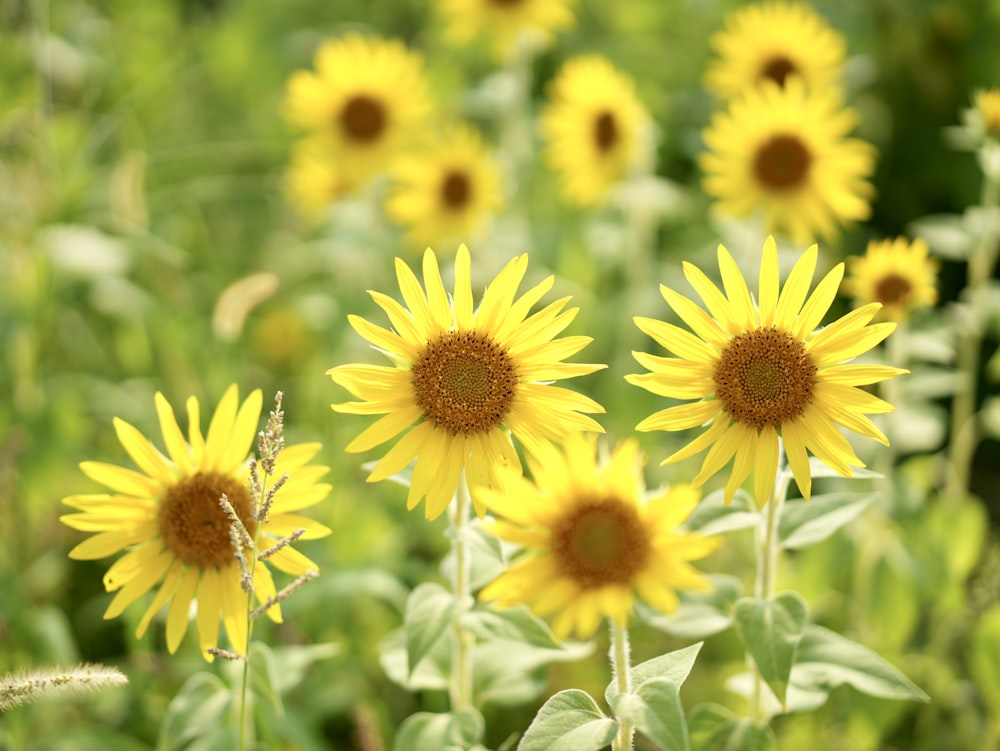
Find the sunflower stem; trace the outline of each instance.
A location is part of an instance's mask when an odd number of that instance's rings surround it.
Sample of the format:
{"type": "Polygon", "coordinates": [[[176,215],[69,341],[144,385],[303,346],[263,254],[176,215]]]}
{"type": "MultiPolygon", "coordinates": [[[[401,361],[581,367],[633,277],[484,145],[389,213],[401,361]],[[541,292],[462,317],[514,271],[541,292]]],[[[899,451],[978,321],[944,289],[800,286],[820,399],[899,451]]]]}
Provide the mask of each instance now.
{"type": "Polygon", "coordinates": [[[452,667],[449,691],[452,711],[458,711],[472,707],[473,667],[471,657],[473,642],[472,635],[465,630],[461,620],[470,595],[471,561],[464,536],[464,529],[469,518],[470,494],[464,470],[460,477],[450,515],[452,548],[454,557],[453,592],[457,605],[452,621],[453,638],[452,667]]]}
{"type": "MultiPolygon", "coordinates": [[[[770,601],[774,597],[776,586],[778,559],[780,548],[778,537],[778,524],[781,508],[785,501],[792,474],[779,464],[773,493],[762,512],[760,524],[757,529],[755,599],[770,601]]],[[[758,668],[752,658],[748,655],[748,661],[753,679],[750,713],[751,720],[760,725],[768,725],[770,714],[767,705],[767,688],[758,668]]],[[[779,457],[782,449],[779,443],[779,457]]]]}
{"type": "MultiPolygon", "coordinates": [[[[628,631],[626,626],[610,618],[611,647],[610,652],[611,666],[618,694],[622,695],[631,692],[630,657],[630,648],[628,631]]],[[[632,725],[623,721],[619,720],[619,730],[612,747],[612,751],[632,751],[634,730],[632,725]]]]}

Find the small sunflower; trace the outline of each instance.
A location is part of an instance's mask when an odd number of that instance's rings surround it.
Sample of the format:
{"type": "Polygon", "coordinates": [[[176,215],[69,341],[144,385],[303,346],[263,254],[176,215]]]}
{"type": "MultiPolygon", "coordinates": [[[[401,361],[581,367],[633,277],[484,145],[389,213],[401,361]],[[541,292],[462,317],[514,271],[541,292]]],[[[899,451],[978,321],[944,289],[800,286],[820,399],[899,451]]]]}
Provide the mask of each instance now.
{"type": "Polygon", "coordinates": [[[782,88],[769,80],[730,103],[727,110],[716,114],[702,136],[710,151],[699,155],[699,163],[706,174],[703,181],[705,191],[718,200],[717,211],[739,218],[762,212],[770,231],[785,231],[798,243],[810,241],[817,235],[828,236],[836,234],[839,223],[866,219],[870,212],[869,200],[875,191],[867,180],[874,168],[875,148],[861,140],[845,137],[857,121],[853,111],[843,107],[840,96],[834,90],[807,90],[800,77],[790,77],[782,88]]]}
{"type": "Polygon", "coordinates": [[[468,44],[481,34],[492,38],[492,51],[497,58],[504,58],[513,53],[519,44],[526,42],[536,48],[548,47],[552,43],[554,33],[573,26],[575,21],[572,10],[576,0],[438,0],[437,5],[440,14],[446,22],[445,37],[452,43],[458,45],[468,44]]]}
{"type": "Polygon", "coordinates": [[[397,183],[386,200],[386,212],[391,219],[408,228],[407,241],[420,249],[442,241],[467,239],[480,229],[501,204],[499,166],[474,130],[465,126],[452,129],[434,142],[423,152],[400,157],[391,171],[397,183]]]}
{"type": "Polygon", "coordinates": [[[286,175],[285,192],[289,202],[303,217],[314,218],[319,217],[324,211],[355,188],[356,184],[345,175],[333,157],[325,148],[326,140],[314,137],[300,140],[293,149],[291,162],[286,175]]]}
{"type": "Polygon", "coordinates": [[[984,133],[994,139],[1000,139],[1000,88],[994,88],[987,90],[979,90],[974,93],[974,110],[981,122],[984,133]]]}
{"type": "Polygon", "coordinates": [[[846,47],[844,37],[828,25],[824,19],[809,6],[801,3],[767,2],[739,9],[725,17],[725,30],[712,35],[710,44],[720,57],[711,63],[706,75],[706,88],[723,99],[735,99],[764,80],[771,80],[782,86],[790,75],[800,75],[808,88],[822,90],[836,85],[842,73],[846,47]]]}
{"type": "Polygon", "coordinates": [[[883,304],[878,316],[895,321],[904,320],[916,308],[933,306],[937,301],[936,274],[938,266],[937,260],[929,256],[928,245],[920,238],[911,243],[905,238],[899,238],[870,242],[864,256],[847,258],[849,274],[843,285],[844,292],[861,304],[876,302],[883,304]]]}
{"type": "Polygon", "coordinates": [[[430,110],[427,86],[424,78],[422,58],[397,40],[385,40],[351,34],[340,38],[324,42],[315,56],[315,71],[297,71],[288,79],[285,106],[286,117],[293,124],[309,131],[324,140],[323,147],[345,177],[351,180],[361,180],[386,167],[421,124],[430,110]]]}
{"type": "MultiPolygon", "coordinates": [[[[158,585],[157,592],[141,618],[135,636],[142,637],[157,612],[170,602],[166,627],[167,648],[173,654],[187,631],[191,602],[197,601],[197,628],[202,652],[217,645],[220,617],[234,651],[245,655],[247,646],[247,595],[240,587],[241,572],[229,536],[230,521],[218,502],[224,492],[249,532],[254,533],[245,462],[256,434],[262,403],[260,390],[255,391],[239,406],[237,386],[227,389],[213,416],[206,436],[201,433],[199,401],[191,396],[187,402],[189,430],[186,442],[169,403],[159,392],[154,398],[167,455],[163,454],[133,426],[117,417],[113,422],[119,441],[141,471],[90,460],[79,465],[86,476],[108,488],[110,493],[71,495],[62,501],[79,512],[62,516],[60,521],[75,529],[95,534],[69,551],[71,559],[97,560],[127,550],[106,572],[103,583],[108,591],[117,591],[103,617],[116,618],[130,605],[158,585]]],[[[289,475],[288,480],[276,495],[261,536],[281,539],[301,527],[304,540],[329,535],[328,527],[293,512],[319,503],[329,492],[331,486],[316,483],[329,468],[307,464],[320,450],[318,442],[287,447],[278,456],[274,476],[289,475]]],[[[267,564],[297,577],[317,565],[287,545],[255,567],[256,600],[263,603],[277,591],[267,564]]],[[[273,621],[282,622],[279,604],[266,611],[273,621]]]]}
{"type": "MultiPolygon", "coordinates": [[[[425,517],[433,520],[445,510],[454,495],[463,469],[470,487],[496,486],[500,466],[521,467],[510,438],[511,433],[533,454],[543,451],[549,440],[560,440],[568,430],[602,431],[601,425],[580,412],[599,413],[604,409],[590,398],[548,382],[588,374],[606,366],[561,362],[590,344],[591,337],[575,336],[553,339],[575,318],[578,308],[564,309],[568,296],[529,316],[530,308],[553,286],[551,276],[514,300],[527,268],[527,254],[511,260],[486,289],[478,309],[473,309],[469,252],[463,244],[456,255],[454,295],[446,294],[435,253],[428,247],[423,258],[424,291],[409,266],[397,257],[396,271],[406,308],[382,293],[369,292],[389,318],[395,331],[381,328],[358,316],[348,316],[353,328],[395,362],[395,366],[343,365],[327,371],[331,378],[361,400],[332,405],[336,411],[359,414],[385,414],[346,447],[349,452],[364,452],[407,431],[378,463],[367,479],[371,482],[386,479],[416,460],[408,495],[408,508],[413,510],[426,495],[425,517]]],[[[483,513],[482,504],[473,496],[478,512],[483,513]]]]}
{"type": "Polygon", "coordinates": [[[718,538],[698,536],[678,529],[699,502],[700,494],[689,485],[674,486],[654,497],[646,498],[637,441],[623,441],[603,464],[595,459],[595,441],[576,433],[566,439],[563,452],[552,447],[528,461],[534,481],[515,476],[506,492],[484,491],[485,503],[498,518],[490,528],[500,538],[523,546],[523,554],[504,572],[481,591],[480,598],[507,607],[525,603],[540,617],[554,616],[553,631],[561,639],[573,633],[584,639],[591,637],[604,616],[621,626],[627,625],[635,597],[666,613],[678,608],[677,590],[709,590],[709,582],[688,562],[705,557],[717,548],[718,538]]]}
{"type": "Polygon", "coordinates": [[[542,113],[541,128],[547,143],[547,161],[561,176],[564,196],[571,202],[582,207],[598,206],[605,198],[610,188],[625,177],[636,156],[640,130],[650,119],[636,95],[633,80],[618,71],[605,58],[590,55],[571,59],[565,63],[549,87],[550,102],[542,113]]]}
{"type": "Polygon", "coordinates": [[[865,414],[890,412],[894,406],[859,388],[908,372],[893,367],[846,362],[872,349],[894,330],[896,323],[868,324],[881,307],[879,303],[866,304],[822,329],[816,330],[835,297],[844,272],[844,263],[837,264],[808,296],[819,250],[814,244],[799,258],[779,294],[777,248],[772,237],[764,245],[756,304],[732,256],[720,244],[718,254],[725,295],[694,265],[684,262],[684,274],[709,311],[663,285],[660,289],[665,301],[694,333],[661,321],[637,316],[636,325],[677,357],[661,357],[634,351],[633,355],[650,373],[626,376],[627,381],[666,398],[698,401],[661,410],[642,421],[636,429],[679,431],[709,424],[703,433],[663,462],[675,462],[710,449],[693,484],[700,486],[736,456],[725,490],[727,503],[753,471],[755,496],[762,507],[770,498],[779,461],[779,437],[799,490],[807,500],[812,490],[807,450],[843,476],[852,476],[852,466],[865,467],[839,429],[839,425],[888,445],[887,439],[865,414]]]}

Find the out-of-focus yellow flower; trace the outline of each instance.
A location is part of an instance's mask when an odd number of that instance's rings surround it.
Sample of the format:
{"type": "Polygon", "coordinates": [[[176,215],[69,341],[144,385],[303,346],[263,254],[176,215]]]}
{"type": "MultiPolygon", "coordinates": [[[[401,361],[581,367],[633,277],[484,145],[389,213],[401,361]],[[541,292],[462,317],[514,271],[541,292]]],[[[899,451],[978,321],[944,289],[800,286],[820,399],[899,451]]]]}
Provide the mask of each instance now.
{"type": "Polygon", "coordinates": [[[571,27],[576,22],[572,10],[576,0],[437,0],[438,10],[446,24],[445,35],[448,40],[457,45],[465,45],[481,35],[491,38],[493,54],[500,59],[510,55],[517,45],[522,43],[534,48],[547,47],[552,43],[555,32],[571,27]]]}
{"type": "Polygon", "coordinates": [[[291,159],[285,178],[285,194],[288,201],[302,216],[309,218],[318,218],[335,202],[348,194],[356,187],[356,183],[345,174],[327,147],[328,139],[314,136],[299,141],[293,148],[291,159]]]}
{"type": "Polygon", "coordinates": [[[975,92],[974,99],[975,111],[981,119],[985,133],[995,139],[1000,139],[1000,88],[992,88],[988,90],[979,90],[975,92]]]}
{"type": "Polygon", "coordinates": [[[867,180],[874,170],[875,148],[862,140],[846,137],[856,123],[855,111],[844,108],[840,95],[833,90],[808,90],[800,77],[790,77],[783,87],[772,81],[764,81],[715,115],[702,137],[710,150],[699,155],[699,163],[705,173],[703,185],[706,192],[717,199],[716,211],[737,218],[762,213],[769,231],[785,231],[797,243],[806,243],[820,236],[834,236],[842,223],[866,219],[870,213],[869,201],[875,191],[867,180]]]}
{"type": "Polygon", "coordinates": [[[936,275],[939,262],[930,256],[927,244],[919,238],[911,242],[903,237],[870,242],[864,256],[847,258],[849,274],[843,285],[844,293],[854,298],[858,304],[863,305],[875,302],[881,303],[880,317],[895,321],[905,320],[916,308],[933,306],[937,301],[936,275]]]}
{"type": "Polygon", "coordinates": [[[407,242],[420,249],[440,243],[472,240],[502,203],[499,166],[477,132],[466,126],[455,126],[420,151],[405,155],[395,162],[392,172],[395,183],[386,200],[386,212],[391,219],[407,228],[407,242]]]}

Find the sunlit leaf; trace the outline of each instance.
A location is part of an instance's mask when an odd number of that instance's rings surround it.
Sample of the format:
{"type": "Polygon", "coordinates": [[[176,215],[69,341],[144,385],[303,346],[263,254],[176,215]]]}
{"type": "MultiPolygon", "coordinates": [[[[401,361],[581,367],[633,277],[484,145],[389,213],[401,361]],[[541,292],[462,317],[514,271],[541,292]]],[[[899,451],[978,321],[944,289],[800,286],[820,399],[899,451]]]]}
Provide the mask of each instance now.
{"type": "Polygon", "coordinates": [[[568,689],[555,694],[541,707],[518,746],[518,751],[601,751],[609,745],[617,733],[618,723],[604,714],[590,695],[578,689],[568,689]]]}
{"type": "Polygon", "coordinates": [[[807,606],[801,596],[793,592],[785,592],[770,600],[745,598],[736,603],[734,615],[735,622],[760,675],[784,707],[786,690],[807,615],[807,606]]]}

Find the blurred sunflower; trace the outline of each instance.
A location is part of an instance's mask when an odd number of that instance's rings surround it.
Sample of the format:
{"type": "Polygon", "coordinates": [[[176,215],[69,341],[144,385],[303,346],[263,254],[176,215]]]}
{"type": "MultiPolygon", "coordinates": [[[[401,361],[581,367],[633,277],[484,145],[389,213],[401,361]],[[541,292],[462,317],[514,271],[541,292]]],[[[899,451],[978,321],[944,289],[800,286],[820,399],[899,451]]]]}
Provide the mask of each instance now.
{"type": "MultiPolygon", "coordinates": [[[[240,588],[241,573],[229,535],[230,521],[218,502],[225,492],[248,532],[255,534],[245,461],[255,437],[262,404],[261,392],[256,390],[239,406],[237,385],[231,385],[220,401],[205,436],[201,433],[199,401],[191,396],[187,402],[189,430],[186,442],[169,403],[157,392],[155,402],[167,455],[163,454],[132,425],[115,417],[114,424],[119,441],[141,471],[90,460],[79,465],[84,474],[113,492],[68,496],[62,501],[80,512],[61,516],[61,521],[72,528],[95,534],[69,551],[70,558],[81,560],[100,559],[128,549],[104,574],[105,589],[117,592],[103,616],[107,619],[117,617],[131,604],[159,585],[137,627],[136,638],[143,636],[155,614],[169,602],[166,629],[168,652],[175,653],[187,630],[191,601],[197,601],[197,627],[202,653],[217,645],[220,617],[233,650],[246,655],[248,595],[240,588]]],[[[281,539],[299,528],[306,529],[303,539],[319,538],[331,532],[326,526],[292,512],[314,505],[327,496],[331,486],[317,483],[329,468],[307,464],[321,448],[318,442],[287,447],[278,456],[274,475],[290,475],[275,499],[260,536],[281,539]]],[[[318,566],[288,545],[266,559],[279,570],[297,576],[318,566]]],[[[254,571],[255,596],[261,604],[277,592],[267,565],[259,560],[254,571]]],[[[279,604],[266,611],[273,621],[282,622],[279,604]]]]}
{"type": "Polygon", "coordinates": [[[547,161],[561,176],[563,192],[567,200],[582,207],[594,206],[604,201],[610,188],[625,177],[636,156],[640,130],[650,119],[637,97],[632,79],[616,70],[606,59],[598,56],[581,56],[567,61],[549,87],[550,102],[541,115],[541,130],[547,142],[547,161]]]}
{"type": "Polygon", "coordinates": [[[741,96],[746,90],[755,87],[763,80],[772,80],[782,87],[789,75],[800,75],[808,88],[822,90],[835,86],[842,73],[846,46],[844,37],[828,25],[824,19],[809,6],[801,3],[766,2],[745,7],[726,16],[724,30],[713,35],[709,42],[720,58],[710,64],[705,78],[706,88],[721,98],[730,99],[741,96]]]}
{"type": "Polygon", "coordinates": [[[317,218],[327,209],[338,200],[351,192],[357,186],[353,181],[347,178],[331,154],[325,147],[326,141],[320,138],[314,137],[300,140],[293,148],[291,160],[285,179],[285,193],[288,201],[303,217],[317,218]]]}
{"type": "Polygon", "coordinates": [[[818,235],[829,236],[836,234],[839,223],[866,219],[870,213],[869,200],[875,192],[867,179],[874,170],[875,150],[870,144],[846,136],[857,121],[854,111],[843,107],[840,96],[832,90],[808,91],[799,77],[790,77],[782,88],[772,81],[763,81],[758,88],[731,102],[725,112],[717,113],[702,136],[710,151],[699,155],[699,163],[705,173],[703,184],[707,193],[717,199],[716,210],[738,218],[762,211],[769,231],[786,231],[796,243],[806,243],[818,235]]]}
{"type": "Polygon", "coordinates": [[[575,22],[572,10],[576,0],[437,0],[437,6],[440,14],[446,22],[445,38],[455,45],[466,45],[482,33],[492,38],[492,51],[497,58],[504,58],[513,53],[520,44],[526,43],[535,48],[548,47],[552,42],[555,32],[571,27],[575,22]]]}
{"type": "Polygon", "coordinates": [[[889,320],[902,321],[916,308],[933,306],[937,301],[936,274],[938,267],[937,260],[930,257],[927,245],[922,239],[916,239],[911,243],[904,237],[879,241],[870,241],[864,256],[847,258],[849,274],[843,285],[843,292],[852,297],[860,304],[875,302],[883,304],[878,316],[889,320]]]}
{"type": "Polygon", "coordinates": [[[424,76],[422,58],[409,50],[398,40],[385,40],[352,34],[322,43],[315,57],[315,71],[297,71],[287,80],[285,114],[290,122],[315,134],[344,177],[352,182],[361,180],[386,167],[421,124],[430,109],[429,96],[424,76]]]}
{"type": "Polygon", "coordinates": [[[985,133],[995,139],[1000,139],[1000,88],[994,88],[987,90],[979,90],[974,93],[974,109],[981,122],[985,133]]]}
{"type": "Polygon", "coordinates": [[[399,157],[392,170],[396,183],[386,200],[386,212],[391,219],[408,228],[407,241],[420,249],[439,242],[469,239],[482,227],[501,204],[501,185],[498,165],[476,132],[467,126],[460,126],[452,129],[433,142],[423,152],[399,157]]]}
{"type": "Polygon", "coordinates": [[[694,535],[678,529],[699,502],[700,494],[689,485],[674,486],[654,497],[646,498],[637,441],[621,442],[609,458],[600,464],[595,458],[595,441],[578,433],[566,438],[564,452],[552,447],[528,460],[534,482],[514,476],[507,492],[484,490],[483,497],[490,511],[499,518],[489,526],[495,535],[523,547],[523,554],[480,593],[480,598],[509,608],[525,602],[540,617],[554,616],[553,631],[561,639],[573,633],[584,639],[591,637],[604,617],[626,627],[636,597],[666,613],[678,607],[677,590],[708,590],[709,582],[688,563],[707,556],[718,547],[718,538],[694,535]]]}
{"type": "Polygon", "coordinates": [[[709,424],[707,430],[663,462],[676,462],[710,449],[693,484],[698,487],[736,456],[725,490],[727,503],[753,471],[755,497],[762,507],[771,496],[779,460],[779,437],[798,487],[806,499],[811,495],[811,479],[807,450],[843,476],[852,476],[851,466],[865,467],[838,428],[838,424],[887,445],[889,441],[865,414],[890,412],[894,406],[857,387],[891,378],[908,371],[886,366],[846,363],[877,345],[895,329],[896,323],[868,324],[881,307],[878,302],[866,305],[815,332],[836,295],[845,267],[838,263],[807,298],[817,261],[818,250],[814,244],[799,258],[779,294],[777,248],[772,237],[764,245],[756,305],[738,266],[722,245],[717,251],[725,295],[694,265],[684,262],[684,275],[708,308],[708,313],[691,300],[662,285],[662,297],[693,333],[661,321],[637,316],[636,325],[677,357],[665,358],[634,351],[633,355],[650,373],[626,376],[627,381],[666,398],[698,400],[662,410],[643,420],[636,429],[678,431],[709,424]]]}
{"type": "MultiPolygon", "coordinates": [[[[456,491],[463,469],[470,487],[496,487],[500,466],[521,467],[510,439],[511,432],[533,455],[543,451],[549,440],[560,440],[568,430],[602,431],[601,425],[580,412],[601,413],[604,408],[589,398],[548,382],[591,373],[606,366],[560,362],[590,344],[591,337],[577,336],[552,339],[569,325],[579,309],[564,309],[568,296],[529,316],[529,310],[554,283],[551,276],[514,300],[527,268],[527,254],[511,260],[486,289],[478,309],[473,309],[470,254],[463,244],[456,257],[454,294],[448,298],[433,250],[427,249],[423,258],[424,292],[410,267],[397,257],[396,270],[406,308],[384,294],[369,292],[387,314],[395,330],[384,329],[356,316],[348,316],[353,328],[395,362],[395,366],[343,365],[327,371],[331,378],[361,400],[331,405],[336,411],[359,414],[385,414],[346,446],[349,452],[364,452],[407,431],[379,462],[367,479],[371,482],[386,479],[416,460],[406,504],[412,511],[426,495],[425,517],[433,520],[445,510],[456,491]]],[[[478,513],[485,511],[480,501],[473,495],[478,513]]]]}

